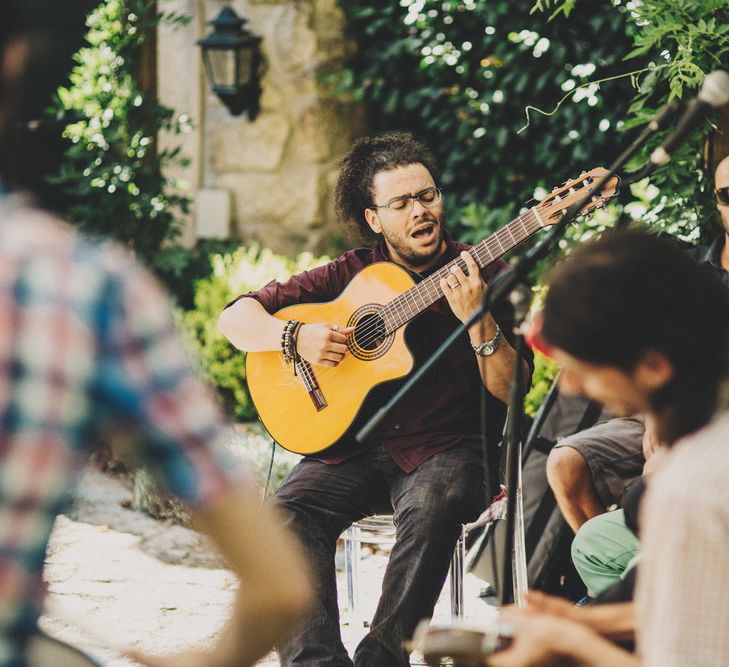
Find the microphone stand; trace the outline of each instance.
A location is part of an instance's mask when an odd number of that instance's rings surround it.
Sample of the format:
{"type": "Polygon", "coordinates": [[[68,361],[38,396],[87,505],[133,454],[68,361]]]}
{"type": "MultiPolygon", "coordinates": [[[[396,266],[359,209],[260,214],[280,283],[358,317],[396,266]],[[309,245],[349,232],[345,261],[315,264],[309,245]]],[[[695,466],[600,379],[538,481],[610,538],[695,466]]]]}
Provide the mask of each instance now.
{"type": "MultiPolygon", "coordinates": [[[[384,406],[380,408],[356,434],[356,440],[361,443],[367,439],[393,409],[425,375],[462,334],[486,314],[503,303],[519,284],[528,284],[528,276],[539,260],[547,256],[555,240],[561,236],[566,228],[577,216],[582,208],[596,195],[600,194],[605,186],[654,133],[662,127],[656,120],[665,121],[669,114],[666,107],[655,121],[651,121],[638,138],[616,159],[603,176],[593,184],[593,188],[565,211],[561,219],[526,253],[519,258],[515,264],[492,281],[484,293],[482,304],[439,346],[431,356],[400,388],[384,406]]],[[[523,410],[523,391],[512,390],[512,399],[519,402],[509,405],[510,414],[513,432],[507,441],[506,461],[512,461],[518,473],[518,456],[508,450],[508,445],[512,442],[519,444],[522,432],[521,417],[523,410]]],[[[511,570],[513,543],[513,534],[507,532],[503,556],[504,562],[504,577],[506,581],[511,570]]],[[[514,526],[514,503],[509,502],[507,508],[506,526],[514,526]]],[[[510,496],[518,478],[511,472],[507,471],[510,496]]],[[[520,385],[520,365],[518,357],[515,364],[515,384],[520,385]]],[[[488,490],[490,483],[484,461],[484,488],[488,490]]],[[[499,597],[503,604],[508,598],[503,585],[499,597]]],[[[492,499],[487,495],[486,504],[492,499]]]]}
{"type": "Polygon", "coordinates": [[[531,302],[531,289],[521,282],[511,293],[510,300],[514,308],[514,347],[516,360],[513,371],[510,387],[509,408],[504,439],[506,446],[505,481],[507,493],[506,531],[503,567],[502,584],[499,588],[499,605],[503,606],[515,599],[521,603],[520,595],[515,594],[518,584],[525,584],[515,572],[518,565],[512,557],[517,518],[516,513],[517,504],[520,500],[517,495],[519,489],[520,449],[523,431],[524,401],[526,388],[522,372],[521,361],[525,344],[522,325],[528,313],[531,302]]]}

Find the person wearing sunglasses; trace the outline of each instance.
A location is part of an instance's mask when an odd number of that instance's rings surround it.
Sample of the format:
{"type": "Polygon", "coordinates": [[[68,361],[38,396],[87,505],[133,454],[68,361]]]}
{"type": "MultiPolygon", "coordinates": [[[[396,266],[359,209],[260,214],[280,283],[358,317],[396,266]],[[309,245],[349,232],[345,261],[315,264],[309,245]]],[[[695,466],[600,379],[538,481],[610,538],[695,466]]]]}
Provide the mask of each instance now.
{"type": "Polygon", "coordinates": [[[729,286],[729,155],[719,162],[715,170],[714,179],[714,194],[722,228],[721,232],[709,246],[702,246],[690,252],[697,261],[708,264],[717,270],[719,276],[725,284],[729,286]]]}

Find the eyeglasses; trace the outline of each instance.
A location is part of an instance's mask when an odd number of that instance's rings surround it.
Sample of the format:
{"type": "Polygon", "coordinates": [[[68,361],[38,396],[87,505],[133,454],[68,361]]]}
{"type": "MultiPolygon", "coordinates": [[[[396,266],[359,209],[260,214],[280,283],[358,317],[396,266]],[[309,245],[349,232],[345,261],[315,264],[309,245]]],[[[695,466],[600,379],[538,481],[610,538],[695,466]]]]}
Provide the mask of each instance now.
{"type": "Polygon", "coordinates": [[[715,194],[716,198],[718,204],[724,206],[729,206],[729,187],[723,187],[715,190],[715,194]]]}
{"type": "Polygon", "coordinates": [[[411,209],[416,200],[427,208],[431,205],[440,201],[441,197],[441,190],[436,187],[430,187],[419,192],[413,195],[404,195],[393,199],[382,205],[373,204],[370,208],[376,209],[385,208],[397,211],[405,211],[409,202],[411,202],[411,209]]]}

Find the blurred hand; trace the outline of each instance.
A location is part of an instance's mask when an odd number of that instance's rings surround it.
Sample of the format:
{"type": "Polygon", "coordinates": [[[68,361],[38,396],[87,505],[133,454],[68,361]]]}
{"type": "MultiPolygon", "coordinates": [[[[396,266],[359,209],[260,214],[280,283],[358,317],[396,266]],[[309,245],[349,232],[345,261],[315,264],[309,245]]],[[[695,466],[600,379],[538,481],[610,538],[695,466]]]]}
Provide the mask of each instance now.
{"type": "Polygon", "coordinates": [[[535,590],[531,590],[527,593],[526,600],[526,607],[527,611],[535,613],[550,614],[550,615],[579,621],[585,610],[577,606],[574,603],[563,598],[552,596],[535,590]]]}
{"type": "Polygon", "coordinates": [[[511,645],[506,649],[490,656],[487,661],[488,667],[527,667],[571,664],[560,647],[571,642],[570,636],[573,630],[580,627],[564,619],[545,614],[523,611],[512,608],[505,611],[501,617],[502,623],[513,627],[514,636],[511,645]]]}

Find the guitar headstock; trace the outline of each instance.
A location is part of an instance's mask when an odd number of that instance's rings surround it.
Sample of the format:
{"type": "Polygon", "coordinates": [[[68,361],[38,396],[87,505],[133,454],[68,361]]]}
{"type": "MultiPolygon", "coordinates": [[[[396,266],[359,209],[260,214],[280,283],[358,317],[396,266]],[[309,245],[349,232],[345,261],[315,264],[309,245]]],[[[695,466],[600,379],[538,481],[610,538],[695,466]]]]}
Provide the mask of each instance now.
{"type": "MultiPolygon", "coordinates": [[[[583,172],[578,178],[571,180],[556,188],[536,205],[540,220],[544,226],[555,224],[559,219],[562,213],[589,192],[593,190],[593,184],[598,181],[608,172],[600,166],[587,172],[583,172]]],[[[600,194],[594,194],[590,200],[581,208],[579,214],[584,215],[604,206],[606,202],[617,194],[620,180],[616,175],[607,181],[603,190],[600,194]]]]}

